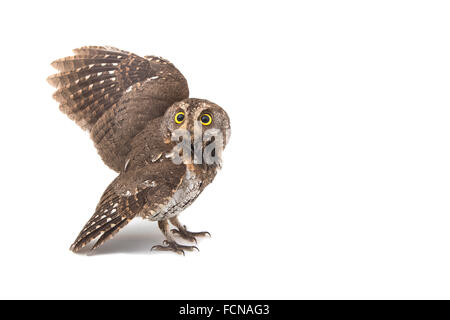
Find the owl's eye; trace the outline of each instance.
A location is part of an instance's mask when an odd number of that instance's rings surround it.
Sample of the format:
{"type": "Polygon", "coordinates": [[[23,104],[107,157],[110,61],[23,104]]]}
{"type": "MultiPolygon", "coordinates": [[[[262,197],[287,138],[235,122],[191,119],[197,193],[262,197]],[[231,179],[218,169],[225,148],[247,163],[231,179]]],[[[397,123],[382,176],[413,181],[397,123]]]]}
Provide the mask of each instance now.
{"type": "Polygon", "coordinates": [[[206,126],[211,124],[212,120],[212,118],[210,114],[203,114],[200,118],[201,123],[206,126]]]}
{"type": "Polygon", "coordinates": [[[184,120],[185,116],[184,112],[180,112],[176,113],[176,114],[174,119],[177,124],[181,124],[184,120]]]}

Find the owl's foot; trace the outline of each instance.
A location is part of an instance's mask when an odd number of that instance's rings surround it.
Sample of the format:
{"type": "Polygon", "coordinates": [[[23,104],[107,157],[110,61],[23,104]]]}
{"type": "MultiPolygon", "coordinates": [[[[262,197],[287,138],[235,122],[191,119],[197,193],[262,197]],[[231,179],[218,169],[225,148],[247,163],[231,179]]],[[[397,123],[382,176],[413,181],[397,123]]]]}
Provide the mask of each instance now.
{"type": "Polygon", "coordinates": [[[175,229],[170,230],[172,234],[175,234],[188,241],[194,242],[197,243],[197,241],[196,237],[203,237],[207,235],[211,237],[210,233],[206,231],[200,232],[192,232],[188,231],[185,225],[181,224],[177,217],[174,217],[168,220],[177,228],[175,229]]]}
{"type": "Polygon", "coordinates": [[[195,246],[180,245],[174,241],[170,240],[164,240],[162,245],[156,245],[151,248],[151,251],[155,250],[160,251],[172,251],[179,254],[185,255],[184,250],[193,251],[194,249],[198,251],[200,250],[195,246]]]}
{"type": "Polygon", "coordinates": [[[172,229],[171,231],[172,233],[177,235],[186,240],[189,241],[197,243],[197,241],[196,237],[204,237],[208,235],[210,238],[211,236],[211,234],[210,233],[206,231],[200,232],[192,232],[187,230],[185,226],[183,226],[183,228],[176,229],[172,229]]]}

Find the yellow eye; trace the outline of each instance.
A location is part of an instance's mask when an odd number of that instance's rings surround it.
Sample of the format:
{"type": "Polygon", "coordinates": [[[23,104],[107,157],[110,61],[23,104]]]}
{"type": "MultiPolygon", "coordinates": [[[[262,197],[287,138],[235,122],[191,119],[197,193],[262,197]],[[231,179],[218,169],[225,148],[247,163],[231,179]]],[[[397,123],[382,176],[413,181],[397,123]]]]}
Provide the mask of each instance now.
{"type": "Polygon", "coordinates": [[[210,114],[203,114],[200,118],[201,123],[206,126],[211,124],[212,120],[212,118],[210,114]]]}
{"type": "Polygon", "coordinates": [[[177,124],[181,124],[184,120],[185,116],[184,112],[180,112],[176,113],[176,114],[174,119],[177,124]]]}

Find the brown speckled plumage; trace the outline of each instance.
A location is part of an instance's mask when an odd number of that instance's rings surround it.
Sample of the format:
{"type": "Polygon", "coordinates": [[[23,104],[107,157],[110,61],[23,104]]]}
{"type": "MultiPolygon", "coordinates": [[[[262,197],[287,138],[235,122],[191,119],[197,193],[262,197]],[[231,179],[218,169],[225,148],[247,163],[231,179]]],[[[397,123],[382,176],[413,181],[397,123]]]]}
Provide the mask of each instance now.
{"type": "Polygon", "coordinates": [[[84,129],[88,131],[103,161],[112,169],[119,173],[118,177],[109,185],[102,196],[94,214],[84,227],[71,247],[76,252],[98,237],[93,250],[112,237],[132,219],[137,216],[157,222],[167,239],[164,246],[155,246],[155,249],[174,251],[180,253],[197,247],[177,244],[168,229],[168,220],[177,228],[171,231],[188,240],[195,241],[195,236],[203,236],[208,232],[193,233],[187,230],[177,219],[178,214],[195,200],[207,185],[214,179],[218,168],[217,164],[195,164],[183,162],[177,165],[173,160],[174,143],[170,139],[173,131],[182,128],[193,133],[195,121],[206,112],[214,118],[210,127],[221,130],[228,139],[230,125],[227,113],[217,105],[206,100],[188,98],[189,92],[186,79],[171,63],[164,59],[153,56],[142,57],[116,48],[95,46],[74,49],[75,56],[57,60],[51,64],[61,72],[48,78],[48,82],[57,88],[54,97],[60,104],[60,109],[84,129]],[[182,109],[187,119],[181,124],[175,123],[174,117],[182,109]]]}

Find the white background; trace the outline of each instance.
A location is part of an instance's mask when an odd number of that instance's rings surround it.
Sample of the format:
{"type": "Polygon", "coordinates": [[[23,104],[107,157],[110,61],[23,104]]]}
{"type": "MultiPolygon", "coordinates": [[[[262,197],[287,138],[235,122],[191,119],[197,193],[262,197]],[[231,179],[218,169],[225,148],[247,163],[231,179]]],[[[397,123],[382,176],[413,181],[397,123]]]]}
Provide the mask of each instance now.
{"type": "Polygon", "coordinates": [[[450,5],[445,1],[304,1],[300,2],[124,1],[81,1],[71,2],[55,1],[3,2],[0,6],[1,47],[1,159],[0,298],[147,298],[158,299],[269,298],[343,298],[450,298],[450,152],[449,148],[450,128],[450,5]],[[155,223],[137,219],[90,257],[67,250],[85,222],[89,219],[105,187],[116,176],[100,160],[88,136],[62,113],[51,96],[54,90],[44,79],[55,71],[48,64],[53,60],[71,54],[71,49],[85,45],[111,45],[142,55],[155,54],[171,60],[188,78],[192,97],[206,98],[219,104],[230,114],[233,135],[224,155],[224,167],[213,183],[180,218],[191,230],[209,230],[214,237],[199,242],[201,253],[187,253],[185,257],[170,253],[149,253],[150,247],[164,240],[155,223]]]}

